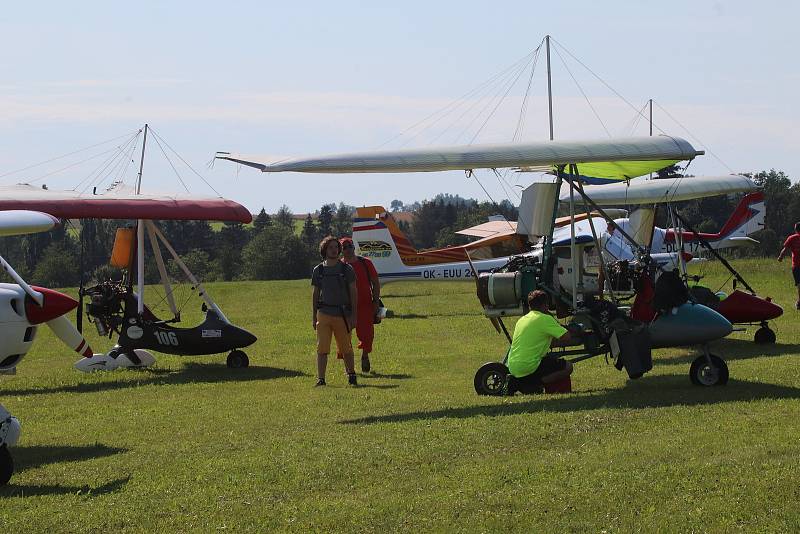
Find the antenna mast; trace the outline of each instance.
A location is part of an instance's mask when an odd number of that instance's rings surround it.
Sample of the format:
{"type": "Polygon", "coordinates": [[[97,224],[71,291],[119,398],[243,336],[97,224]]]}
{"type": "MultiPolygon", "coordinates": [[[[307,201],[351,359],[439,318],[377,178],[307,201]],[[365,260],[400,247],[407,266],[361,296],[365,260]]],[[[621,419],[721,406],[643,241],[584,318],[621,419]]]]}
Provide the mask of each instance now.
{"type": "Polygon", "coordinates": [[[146,144],[148,129],[148,124],[145,124],[144,129],[144,133],[140,164],[135,191],[136,195],[140,194],[143,166],[146,144]]]}
{"type": "Polygon", "coordinates": [[[550,138],[551,142],[554,138],[553,127],[553,114],[552,99],[551,76],[550,46],[550,35],[545,35],[546,48],[547,70],[548,94],[549,118],[550,138]]]}

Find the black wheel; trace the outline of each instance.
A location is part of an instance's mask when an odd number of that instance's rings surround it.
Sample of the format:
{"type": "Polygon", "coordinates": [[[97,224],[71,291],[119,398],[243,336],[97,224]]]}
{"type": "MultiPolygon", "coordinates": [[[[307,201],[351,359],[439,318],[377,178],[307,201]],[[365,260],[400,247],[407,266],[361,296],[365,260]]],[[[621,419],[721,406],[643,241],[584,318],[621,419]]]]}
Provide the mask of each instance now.
{"type": "Polygon", "coordinates": [[[227,356],[227,366],[234,369],[245,368],[249,366],[249,358],[243,351],[239,350],[234,350],[227,356]]]}
{"type": "Polygon", "coordinates": [[[695,359],[690,368],[690,377],[691,381],[694,385],[707,386],[715,386],[727,384],[729,376],[728,367],[724,360],[718,356],[710,353],[711,366],[704,354],[695,359]]]}
{"type": "Polygon", "coordinates": [[[7,446],[4,445],[0,447],[0,486],[6,485],[9,481],[14,471],[13,459],[7,446]]]}
{"type": "Polygon", "coordinates": [[[776,333],[767,326],[763,326],[755,332],[754,338],[754,342],[758,344],[773,344],[776,340],[776,333]]]}
{"type": "Polygon", "coordinates": [[[480,395],[488,395],[497,396],[502,394],[502,388],[508,372],[508,368],[503,364],[498,362],[490,362],[481,366],[476,373],[474,379],[474,387],[476,392],[480,395]]]}

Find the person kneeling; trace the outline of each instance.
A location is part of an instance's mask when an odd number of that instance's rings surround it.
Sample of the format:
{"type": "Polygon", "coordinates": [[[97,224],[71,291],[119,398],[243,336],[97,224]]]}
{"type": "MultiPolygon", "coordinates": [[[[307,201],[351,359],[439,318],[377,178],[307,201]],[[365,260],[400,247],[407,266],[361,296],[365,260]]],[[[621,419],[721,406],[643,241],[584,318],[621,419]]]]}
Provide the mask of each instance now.
{"type": "Polygon", "coordinates": [[[560,325],[548,311],[549,297],[544,291],[534,290],[528,296],[528,304],[531,311],[516,322],[507,364],[510,373],[507,384],[507,394],[512,395],[517,391],[528,394],[542,392],[546,384],[553,384],[566,380],[571,375],[573,368],[571,363],[561,358],[546,357],[551,347],[573,345],[578,341],[567,329],[560,325]]]}

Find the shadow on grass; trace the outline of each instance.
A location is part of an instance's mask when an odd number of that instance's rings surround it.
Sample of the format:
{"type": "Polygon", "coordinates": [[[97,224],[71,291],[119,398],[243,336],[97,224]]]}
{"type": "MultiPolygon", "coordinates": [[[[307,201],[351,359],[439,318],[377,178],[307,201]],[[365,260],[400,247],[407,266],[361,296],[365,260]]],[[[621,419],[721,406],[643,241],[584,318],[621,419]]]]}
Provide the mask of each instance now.
{"type": "Polygon", "coordinates": [[[118,479],[94,488],[88,485],[80,486],[44,485],[21,485],[13,484],[13,477],[11,484],[0,488],[0,497],[26,497],[52,495],[72,495],[95,496],[103,495],[113,493],[118,491],[129,481],[129,477],[118,479]]]}
{"type": "Polygon", "coordinates": [[[128,449],[112,447],[101,444],[79,446],[21,446],[11,449],[14,459],[16,473],[48,464],[86,460],[110,456],[126,452],[128,449]]]}
{"type": "MultiPolygon", "coordinates": [[[[121,453],[127,452],[127,449],[112,447],[100,444],[80,446],[22,446],[11,449],[16,473],[46,465],[67,462],[80,461],[110,456],[121,453]]],[[[101,495],[116,492],[128,482],[129,478],[118,479],[94,488],[88,485],[78,486],[50,485],[21,485],[13,484],[14,477],[12,483],[7,486],[0,488],[0,497],[18,497],[77,494],[84,495],[101,495]]]]}
{"type": "Polygon", "coordinates": [[[58,393],[87,393],[131,388],[152,385],[168,385],[200,383],[239,382],[305,376],[310,376],[300,371],[262,366],[253,366],[241,369],[229,369],[225,364],[205,363],[187,363],[179,370],[159,369],[135,369],[120,371],[113,371],[109,373],[120,373],[119,379],[115,380],[40,388],[0,389],[0,393],[11,396],[15,395],[19,396],[58,393]]]}
{"type": "MultiPolygon", "coordinates": [[[[781,343],[769,344],[757,344],[750,340],[724,338],[713,343],[710,347],[711,353],[718,355],[727,361],[741,360],[757,358],[784,356],[788,354],[800,354],[800,344],[785,344],[781,343]]],[[[687,355],[676,358],[657,358],[657,365],[685,365],[690,364],[701,354],[699,350],[695,350],[687,355]]]]}
{"type": "Polygon", "coordinates": [[[369,372],[371,373],[361,375],[366,379],[374,378],[379,379],[391,379],[395,380],[410,379],[415,377],[409,374],[398,373],[392,374],[384,374],[373,372],[369,372]]]}
{"type": "Polygon", "coordinates": [[[483,314],[478,312],[459,312],[455,313],[442,313],[420,314],[413,313],[403,314],[394,314],[388,318],[388,320],[399,319],[424,319],[436,317],[460,317],[479,316],[483,316],[483,314]]]}
{"type": "Polygon", "coordinates": [[[600,409],[621,409],[654,408],[676,406],[698,406],[732,402],[774,399],[791,399],[800,398],[800,388],[745,381],[731,380],[726,387],[704,387],[692,386],[684,376],[669,375],[648,377],[628,382],[625,387],[618,389],[605,389],[554,397],[543,395],[528,396],[523,402],[509,402],[504,398],[495,398],[493,403],[466,407],[375,416],[340,421],[341,424],[366,424],[408,422],[437,419],[463,419],[481,416],[488,417],[513,415],[537,412],[571,412],[600,409]]]}

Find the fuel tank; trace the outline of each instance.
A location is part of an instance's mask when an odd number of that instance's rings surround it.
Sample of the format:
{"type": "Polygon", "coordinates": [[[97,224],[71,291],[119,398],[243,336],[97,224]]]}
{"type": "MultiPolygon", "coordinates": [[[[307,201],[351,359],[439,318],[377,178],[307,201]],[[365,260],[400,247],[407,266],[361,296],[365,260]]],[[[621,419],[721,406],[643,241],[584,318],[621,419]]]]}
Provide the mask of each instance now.
{"type": "Polygon", "coordinates": [[[726,336],[731,333],[733,328],[731,322],[715,311],[704,305],[687,302],[658,317],[647,326],[651,338],[652,348],[657,348],[703,344],[726,336]]]}

